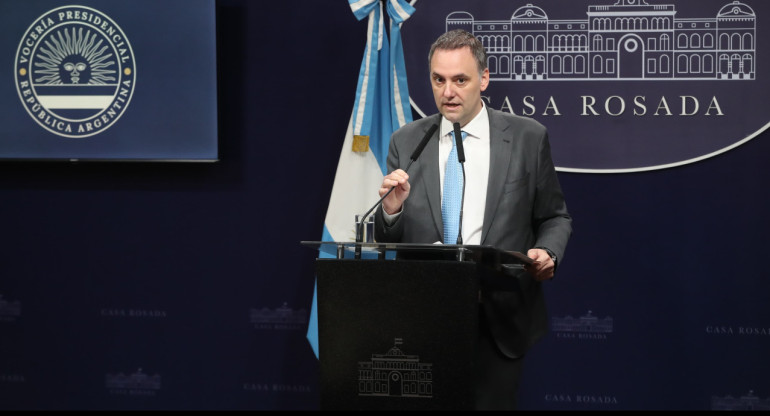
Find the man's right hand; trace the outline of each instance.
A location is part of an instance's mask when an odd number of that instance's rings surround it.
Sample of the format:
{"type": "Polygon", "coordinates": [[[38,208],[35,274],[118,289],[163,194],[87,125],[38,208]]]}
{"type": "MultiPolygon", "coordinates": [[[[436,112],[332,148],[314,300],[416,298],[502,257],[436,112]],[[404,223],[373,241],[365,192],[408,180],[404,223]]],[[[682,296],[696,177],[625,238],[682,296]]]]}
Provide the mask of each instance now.
{"type": "Polygon", "coordinates": [[[404,201],[409,197],[410,185],[408,181],[409,176],[403,169],[397,169],[384,177],[383,182],[379,190],[379,194],[381,198],[393,187],[397,187],[388,196],[388,197],[383,200],[382,205],[385,212],[390,215],[396,214],[401,211],[404,201]]]}

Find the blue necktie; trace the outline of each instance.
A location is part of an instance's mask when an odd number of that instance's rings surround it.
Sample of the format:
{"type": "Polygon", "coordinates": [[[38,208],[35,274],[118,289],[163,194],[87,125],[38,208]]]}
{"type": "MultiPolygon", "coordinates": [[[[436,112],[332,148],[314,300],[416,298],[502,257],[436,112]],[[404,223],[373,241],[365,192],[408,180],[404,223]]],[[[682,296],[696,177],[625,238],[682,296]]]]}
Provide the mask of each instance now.
{"type": "MultiPolygon", "coordinates": [[[[442,215],[444,226],[444,244],[456,244],[459,230],[459,218],[462,201],[462,188],[463,182],[462,169],[458,159],[457,150],[454,133],[452,131],[452,144],[453,146],[448,158],[444,177],[444,181],[442,203],[442,215]]],[[[462,141],[467,137],[467,133],[462,131],[462,141]]]]}

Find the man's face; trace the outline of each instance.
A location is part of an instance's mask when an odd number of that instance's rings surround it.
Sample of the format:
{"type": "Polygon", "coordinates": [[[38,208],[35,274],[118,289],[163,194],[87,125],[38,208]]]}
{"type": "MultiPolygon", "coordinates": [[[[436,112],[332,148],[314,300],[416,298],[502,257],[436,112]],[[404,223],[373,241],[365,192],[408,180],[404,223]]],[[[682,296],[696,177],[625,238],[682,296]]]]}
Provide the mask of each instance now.
{"type": "Polygon", "coordinates": [[[463,127],[474,118],[482,108],[481,92],[487,89],[489,81],[489,72],[486,68],[481,77],[474,57],[468,46],[460,49],[450,50],[435,50],[430,63],[431,69],[431,83],[436,104],[439,112],[453,123],[458,122],[463,127]]]}

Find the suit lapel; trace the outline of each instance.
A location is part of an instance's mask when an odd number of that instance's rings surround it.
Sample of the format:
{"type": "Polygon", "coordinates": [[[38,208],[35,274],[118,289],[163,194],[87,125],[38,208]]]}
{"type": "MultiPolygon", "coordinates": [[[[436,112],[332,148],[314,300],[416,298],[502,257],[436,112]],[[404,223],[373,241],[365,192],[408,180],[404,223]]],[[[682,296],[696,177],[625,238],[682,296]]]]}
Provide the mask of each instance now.
{"type": "MultiPolygon", "coordinates": [[[[441,240],[443,240],[443,222],[441,214],[440,172],[439,171],[439,139],[440,129],[433,134],[436,138],[429,141],[420,157],[420,162],[424,167],[422,174],[424,175],[423,179],[425,182],[426,197],[430,208],[431,215],[441,240]]],[[[438,117],[434,117],[434,121],[426,126],[441,122],[440,113],[438,117]]]]}
{"type": "Polygon", "coordinates": [[[494,219],[500,198],[504,190],[504,186],[506,175],[512,156],[512,141],[510,127],[494,110],[488,108],[490,128],[490,158],[489,175],[484,217],[481,240],[481,244],[484,244],[494,219]]]}

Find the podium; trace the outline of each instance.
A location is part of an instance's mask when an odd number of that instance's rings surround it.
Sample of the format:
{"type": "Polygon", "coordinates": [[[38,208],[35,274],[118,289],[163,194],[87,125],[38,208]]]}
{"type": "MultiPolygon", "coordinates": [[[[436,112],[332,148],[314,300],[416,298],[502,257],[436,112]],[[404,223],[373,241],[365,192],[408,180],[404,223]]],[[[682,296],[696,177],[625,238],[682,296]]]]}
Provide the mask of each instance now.
{"type": "Polygon", "coordinates": [[[520,253],[503,251],[487,246],[372,243],[303,242],[330,257],[316,259],[321,410],[474,410],[474,351],[478,327],[480,289],[517,290],[517,279],[512,275],[532,260],[520,253]],[[365,254],[366,258],[354,258],[357,251],[365,254]]]}

